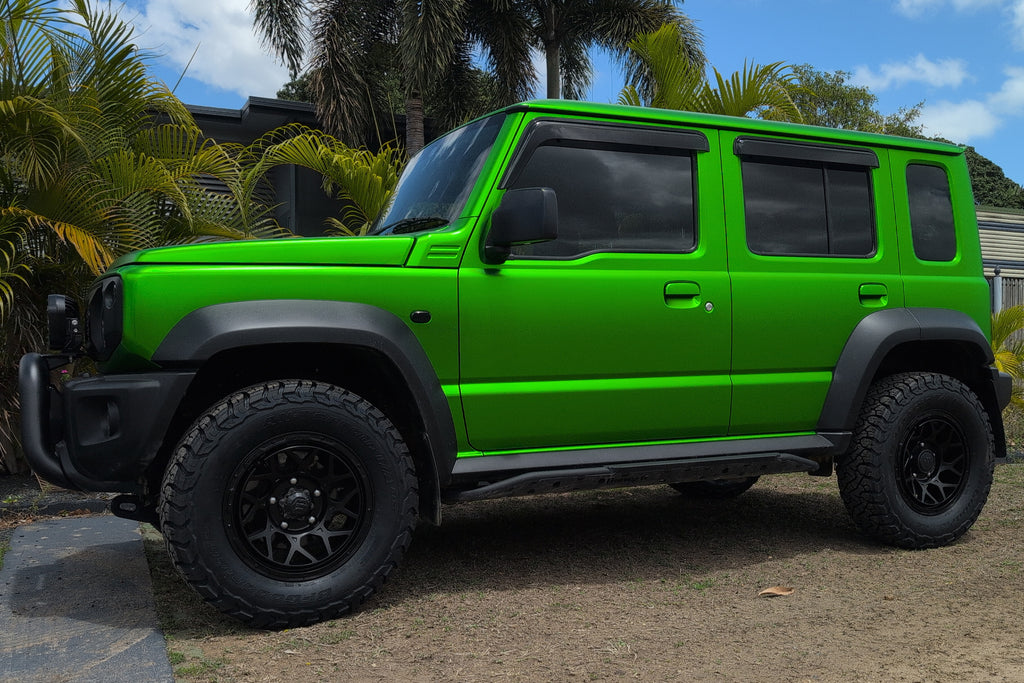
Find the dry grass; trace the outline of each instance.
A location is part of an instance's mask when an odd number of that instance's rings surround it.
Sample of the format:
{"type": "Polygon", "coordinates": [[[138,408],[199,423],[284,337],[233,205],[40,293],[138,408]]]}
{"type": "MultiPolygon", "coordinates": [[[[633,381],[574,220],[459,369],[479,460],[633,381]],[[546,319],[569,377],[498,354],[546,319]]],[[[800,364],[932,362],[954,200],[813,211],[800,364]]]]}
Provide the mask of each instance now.
{"type": "Polygon", "coordinates": [[[447,509],[442,528],[420,528],[402,570],[365,609],[350,617],[302,629],[273,632],[248,631],[200,602],[172,572],[158,534],[147,535],[158,606],[177,676],[183,681],[604,680],[1024,680],[1020,596],[1024,591],[1024,463],[998,466],[990,503],[972,531],[952,547],[913,553],[874,545],[857,534],[839,500],[834,480],[795,475],[767,478],[737,500],[723,503],[689,502],[665,486],[483,502],[447,509]],[[759,589],[780,584],[796,588],[790,597],[757,598],[759,589]]]}

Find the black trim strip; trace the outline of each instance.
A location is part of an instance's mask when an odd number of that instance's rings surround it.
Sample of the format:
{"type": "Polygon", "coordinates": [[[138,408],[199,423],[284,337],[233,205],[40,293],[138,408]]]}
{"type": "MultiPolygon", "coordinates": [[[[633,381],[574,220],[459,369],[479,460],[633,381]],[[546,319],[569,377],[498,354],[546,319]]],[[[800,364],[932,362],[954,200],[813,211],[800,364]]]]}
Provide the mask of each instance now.
{"type": "Polygon", "coordinates": [[[523,141],[517,148],[498,187],[504,190],[514,183],[526,162],[530,159],[537,148],[545,144],[560,144],[570,146],[600,147],[609,145],[618,146],[705,152],[711,151],[707,136],[698,131],[648,126],[630,126],[601,122],[541,118],[530,121],[521,137],[523,141]]]}
{"type": "Polygon", "coordinates": [[[879,168],[878,158],[874,150],[812,143],[750,137],[743,136],[736,139],[734,143],[734,152],[737,156],[781,158],[873,168],[879,168]]]}
{"type": "Polygon", "coordinates": [[[550,451],[458,458],[452,470],[453,480],[474,481],[498,474],[509,476],[522,472],[605,466],[620,466],[711,457],[780,453],[814,455],[831,455],[845,450],[851,434],[844,432],[784,437],[770,437],[643,446],[632,446],[560,451],[550,451]]]}

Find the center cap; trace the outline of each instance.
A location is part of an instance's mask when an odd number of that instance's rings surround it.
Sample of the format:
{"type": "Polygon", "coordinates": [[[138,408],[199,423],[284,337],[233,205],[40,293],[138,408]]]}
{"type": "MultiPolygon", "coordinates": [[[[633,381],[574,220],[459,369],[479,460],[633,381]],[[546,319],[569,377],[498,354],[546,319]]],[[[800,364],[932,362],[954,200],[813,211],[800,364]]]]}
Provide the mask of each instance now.
{"type": "Polygon", "coordinates": [[[926,474],[929,474],[933,472],[936,466],[937,460],[936,454],[931,449],[924,449],[917,455],[917,463],[919,472],[926,474]]]}
{"type": "Polygon", "coordinates": [[[282,512],[285,517],[292,520],[306,519],[312,509],[312,502],[310,494],[306,489],[291,488],[284,497],[280,500],[279,505],[282,512]]]}

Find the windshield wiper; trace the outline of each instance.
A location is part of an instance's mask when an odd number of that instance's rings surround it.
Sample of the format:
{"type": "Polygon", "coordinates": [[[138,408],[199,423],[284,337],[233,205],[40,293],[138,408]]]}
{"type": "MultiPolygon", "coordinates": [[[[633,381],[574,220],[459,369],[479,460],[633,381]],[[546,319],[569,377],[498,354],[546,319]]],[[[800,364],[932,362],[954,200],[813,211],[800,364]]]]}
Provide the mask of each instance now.
{"type": "Polygon", "coordinates": [[[411,217],[405,218],[390,224],[374,233],[379,235],[386,234],[402,234],[435,228],[450,223],[449,218],[438,216],[431,216],[429,217],[411,217]]]}

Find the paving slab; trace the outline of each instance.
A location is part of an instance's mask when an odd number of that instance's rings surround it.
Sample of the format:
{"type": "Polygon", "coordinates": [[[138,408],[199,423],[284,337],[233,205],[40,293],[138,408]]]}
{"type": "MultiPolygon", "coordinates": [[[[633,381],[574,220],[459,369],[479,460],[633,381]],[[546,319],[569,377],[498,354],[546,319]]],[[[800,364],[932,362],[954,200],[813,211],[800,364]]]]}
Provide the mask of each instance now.
{"type": "Polygon", "coordinates": [[[157,622],[148,567],[144,555],[138,523],[106,515],[45,520],[15,528],[0,573],[0,681],[90,683],[134,683],[174,681],[167,657],[165,642],[157,622]]]}

